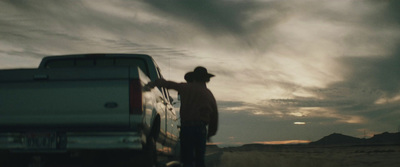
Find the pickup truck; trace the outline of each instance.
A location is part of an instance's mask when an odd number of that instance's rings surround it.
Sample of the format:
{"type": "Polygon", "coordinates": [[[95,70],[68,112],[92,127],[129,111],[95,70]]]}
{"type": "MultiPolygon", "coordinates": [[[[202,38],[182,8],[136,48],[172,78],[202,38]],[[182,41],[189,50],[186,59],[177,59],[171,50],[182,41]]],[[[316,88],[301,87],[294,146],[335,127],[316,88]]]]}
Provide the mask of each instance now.
{"type": "Polygon", "coordinates": [[[43,58],[38,68],[32,69],[12,69],[0,70],[0,162],[8,164],[19,163],[42,160],[55,155],[69,157],[81,156],[96,161],[104,159],[96,156],[112,154],[104,158],[117,157],[125,157],[124,163],[136,164],[138,160],[145,161],[143,166],[154,166],[158,155],[162,154],[177,158],[179,150],[179,138],[178,119],[172,104],[172,99],[167,89],[161,88],[146,88],[144,84],[162,77],[159,67],[151,56],[140,54],[81,54],[74,55],[50,56],[43,58]]]}

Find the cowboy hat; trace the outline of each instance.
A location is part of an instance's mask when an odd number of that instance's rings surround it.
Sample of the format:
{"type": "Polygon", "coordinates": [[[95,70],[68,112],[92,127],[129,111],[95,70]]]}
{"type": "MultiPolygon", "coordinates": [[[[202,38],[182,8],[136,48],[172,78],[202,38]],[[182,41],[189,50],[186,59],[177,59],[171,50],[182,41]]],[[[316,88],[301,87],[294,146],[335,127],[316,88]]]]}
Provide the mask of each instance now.
{"type": "Polygon", "coordinates": [[[207,69],[201,66],[199,66],[195,68],[193,72],[188,72],[185,76],[185,80],[187,76],[188,79],[193,78],[193,80],[205,82],[207,82],[211,79],[209,78],[216,76],[213,74],[208,73],[207,69]]]}

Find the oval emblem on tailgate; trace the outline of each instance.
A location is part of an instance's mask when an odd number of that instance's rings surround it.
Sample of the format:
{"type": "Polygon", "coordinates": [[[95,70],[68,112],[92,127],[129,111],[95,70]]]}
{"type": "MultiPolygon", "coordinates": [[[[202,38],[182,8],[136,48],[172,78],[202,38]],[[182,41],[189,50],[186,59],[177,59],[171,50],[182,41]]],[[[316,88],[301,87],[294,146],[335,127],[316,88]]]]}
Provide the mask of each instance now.
{"type": "Polygon", "coordinates": [[[109,109],[113,108],[117,108],[118,106],[119,105],[115,102],[108,102],[106,103],[105,103],[104,107],[107,108],[111,108],[109,109]]]}

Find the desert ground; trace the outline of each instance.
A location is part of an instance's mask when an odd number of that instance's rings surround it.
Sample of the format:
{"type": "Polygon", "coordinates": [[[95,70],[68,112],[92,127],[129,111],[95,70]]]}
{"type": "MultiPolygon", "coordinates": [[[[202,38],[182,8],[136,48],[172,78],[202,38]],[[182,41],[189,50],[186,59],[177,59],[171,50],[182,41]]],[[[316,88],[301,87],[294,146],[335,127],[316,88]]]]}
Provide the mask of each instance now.
{"type": "Polygon", "coordinates": [[[208,160],[208,167],[242,167],[246,166],[251,167],[398,167],[400,163],[400,145],[361,146],[321,146],[299,145],[281,145],[277,146],[269,145],[248,145],[248,146],[225,148],[211,150],[218,158],[217,160],[214,155],[213,160],[208,160]]]}

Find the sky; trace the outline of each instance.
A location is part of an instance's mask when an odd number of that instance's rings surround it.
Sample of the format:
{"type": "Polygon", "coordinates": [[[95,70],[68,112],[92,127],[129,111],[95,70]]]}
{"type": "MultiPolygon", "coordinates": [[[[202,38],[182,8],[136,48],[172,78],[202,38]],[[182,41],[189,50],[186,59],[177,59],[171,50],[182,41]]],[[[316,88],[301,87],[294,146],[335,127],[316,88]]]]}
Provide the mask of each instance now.
{"type": "Polygon", "coordinates": [[[396,132],[400,130],[400,23],[400,1],[392,0],[208,0],[167,1],[147,0],[73,0],[0,0],[0,69],[21,68],[36,68],[43,57],[50,55],[56,55],[86,53],[142,53],[151,55],[161,68],[166,79],[184,83],[183,75],[197,66],[203,66],[216,75],[208,84],[208,88],[213,92],[218,104],[220,118],[219,131],[212,141],[219,144],[277,143],[315,141],[332,133],[339,133],[356,137],[370,137],[374,134],[385,132],[396,132]]]}

